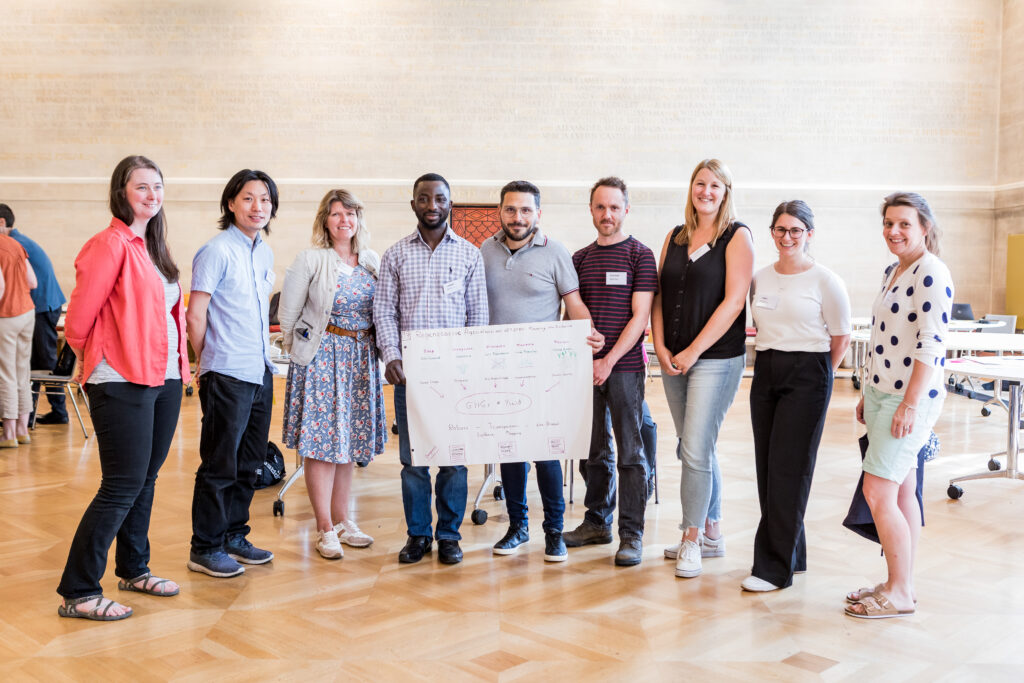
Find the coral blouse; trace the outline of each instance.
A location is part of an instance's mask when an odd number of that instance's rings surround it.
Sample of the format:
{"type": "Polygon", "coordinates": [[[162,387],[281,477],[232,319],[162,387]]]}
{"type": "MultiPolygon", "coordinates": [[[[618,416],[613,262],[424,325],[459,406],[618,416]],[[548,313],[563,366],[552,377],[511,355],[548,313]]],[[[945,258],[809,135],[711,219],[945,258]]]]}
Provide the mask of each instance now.
{"type": "MultiPolygon", "coordinates": [[[[76,284],[70,298],[65,324],[65,337],[80,358],[79,380],[87,379],[101,359],[105,358],[108,364],[130,383],[161,387],[164,383],[168,360],[168,337],[163,283],[155,271],[144,240],[117,218],[112,218],[109,227],[92,237],[83,247],[75,261],[76,284]]],[[[171,312],[177,323],[179,344],[178,355],[182,381],[187,383],[191,377],[186,346],[185,308],[180,297],[171,312]]]]}

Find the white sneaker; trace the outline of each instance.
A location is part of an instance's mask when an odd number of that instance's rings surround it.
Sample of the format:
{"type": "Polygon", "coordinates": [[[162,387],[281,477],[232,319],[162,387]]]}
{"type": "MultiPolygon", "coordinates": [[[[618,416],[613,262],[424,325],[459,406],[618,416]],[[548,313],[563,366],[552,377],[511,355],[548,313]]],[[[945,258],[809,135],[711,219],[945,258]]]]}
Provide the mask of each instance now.
{"type": "Polygon", "coordinates": [[[675,574],[677,577],[690,578],[700,575],[702,571],[701,558],[701,551],[697,542],[688,540],[681,543],[676,563],[675,574]]]}
{"type": "Polygon", "coordinates": [[[339,559],[343,557],[343,550],[340,544],[336,531],[332,530],[331,531],[323,532],[318,531],[318,539],[315,546],[320,555],[326,559],[339,559]]]}
{"type": "MultiPolygon", "coordinates": [[[[707,539],[701,531],[698,538],[698,543],[701,548],[701,556],[704,558],[723,557],[725,554],[725,546],[724,535],[715,540],[707,539]]],[[[665,547],[664,556],[668,559],[676,559],[678,554],[679,544],[665,547]]]]}
{"type": "Polygon", "coordinates": [[[351,546],[360,548],[369,546],[375,541],[372,537],[362,532],[354,521],[350,520],[346,520],[341,522],[334,526],[334,530],[338,535],[340,542],[351,546]]]}
{"type": "Polygon", "coordinates": [[[751,575],[742,581],[741,586],[743,590],[751,592],[766,592],[778,590],[781,588],[780,587],[758,577],[751,575]]]}

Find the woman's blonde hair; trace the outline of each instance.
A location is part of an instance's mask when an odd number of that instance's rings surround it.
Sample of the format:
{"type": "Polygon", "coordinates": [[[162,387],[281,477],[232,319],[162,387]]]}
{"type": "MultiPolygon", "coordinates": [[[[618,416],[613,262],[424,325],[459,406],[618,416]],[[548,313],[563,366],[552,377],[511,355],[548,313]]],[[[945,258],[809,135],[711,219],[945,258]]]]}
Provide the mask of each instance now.
{"type": "Polygon", "coordinates": [[[725,188],[725,194],[721,203],[715,222],[715,229],[711,243],[712,247],[736,218],[733,200],[732,183],[732,175],[727,166],[719,160],[711,158],[703,160],[697,164],[691,176],[686,197],[684,222],[683,227],[675,238],[675,243],[680,246],[689,244],[692,236],[697,228],[697,213],[692,200],[692,192],[693,184],[698,173],[703,169],[707,169],[715,175],[725,188]]]}
{"type": "Polygon", "coordinates": [[[357,218],[357,230],[352,241],[352,251],[357,254],[369,247],[370,235],[364,221],[364,205],[356,196],[344,189],[334,189],[327,192],[321,201],[314,221],[312,233],[312,242],[314,246],[324,248],[332,248],[333,244],[327,226],[327,219],[333,202],[340,202],[345,208],[355,210],[357,218]]]}

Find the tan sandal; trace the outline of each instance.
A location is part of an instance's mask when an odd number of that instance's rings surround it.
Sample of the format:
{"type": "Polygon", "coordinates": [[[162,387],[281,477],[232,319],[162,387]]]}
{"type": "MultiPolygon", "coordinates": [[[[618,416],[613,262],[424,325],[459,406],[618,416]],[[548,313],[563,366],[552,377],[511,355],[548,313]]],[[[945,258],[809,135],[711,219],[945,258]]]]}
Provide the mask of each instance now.
{"type": "Polygon", "coordinates": [[[876,591],[869,597],[864,598],[860,601],[846,607],[844,611],[848,616],[865,619],[877,619],[909,616],[914,614],[917,609],[903,610],[897,609],[883,593],[876,591]],[[857,606],[863,610],[856,610],[857,606]]]}
{"type": "Polygon", "coordinates": [[[130,617],[133,613],[132,608],[122,605],[99,594],[75,599],[65,599],[63,605],[58,606],[58,615],[67,618],[80,618],[99,621],[113,621],[120,620],[130,617]],[[96,599],[96,604],[91,610],[79,610],[77,606],[96,599]],[[127,607],[127,611],[122,614],[112,615],[108,612],[115,606],[127,607]]]}
{"type": "Polygon", "coordinates": [[[884,586],[884,583],[880,583],[873,587],[864,587],[851,592],[846,595],[846,601],[851,604],[853,604],[870,597],[884,586]]]}
{"type": "Polygon", "coordinates": [[[172,581],[171,580],[154,577],[151,573],[147,573],[133,579],[127,580],[123,579],[119,580],[118,585],[119,590],[138,592],[160,597],[168,597],[176,595],[180,592],[180,588],[175,588],[173,592],[160,590],[162,586],[172,581]]]}

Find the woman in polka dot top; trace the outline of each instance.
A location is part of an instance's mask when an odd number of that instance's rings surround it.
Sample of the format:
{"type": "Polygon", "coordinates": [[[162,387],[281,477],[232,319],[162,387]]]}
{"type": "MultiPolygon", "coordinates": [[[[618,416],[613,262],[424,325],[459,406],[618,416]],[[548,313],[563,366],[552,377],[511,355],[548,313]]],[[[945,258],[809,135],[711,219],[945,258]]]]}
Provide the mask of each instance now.
{"type": "Polygon", "coordinates": [[[938,228],[928,202],[916,193],[893,193],[882,202],[883,238],[898,262],[887,269],[883,285],[873,304],[871,342],[865,391],[857,407],[857,419],[867,426],[869,445],[863,463],[864,493],[878,530],[887,565],[888,579],[877,586],[848,594],[847,615],[862,618],[882,618],[913,614],[915,605],[912,577],[913,557],[921,526],[921,517],[915,494],[917,457],[940,414],[945,395],[942,367],[945,361],[945,343],[953,298],[953,282],[947,267],[938,257],[938,228]]]}

